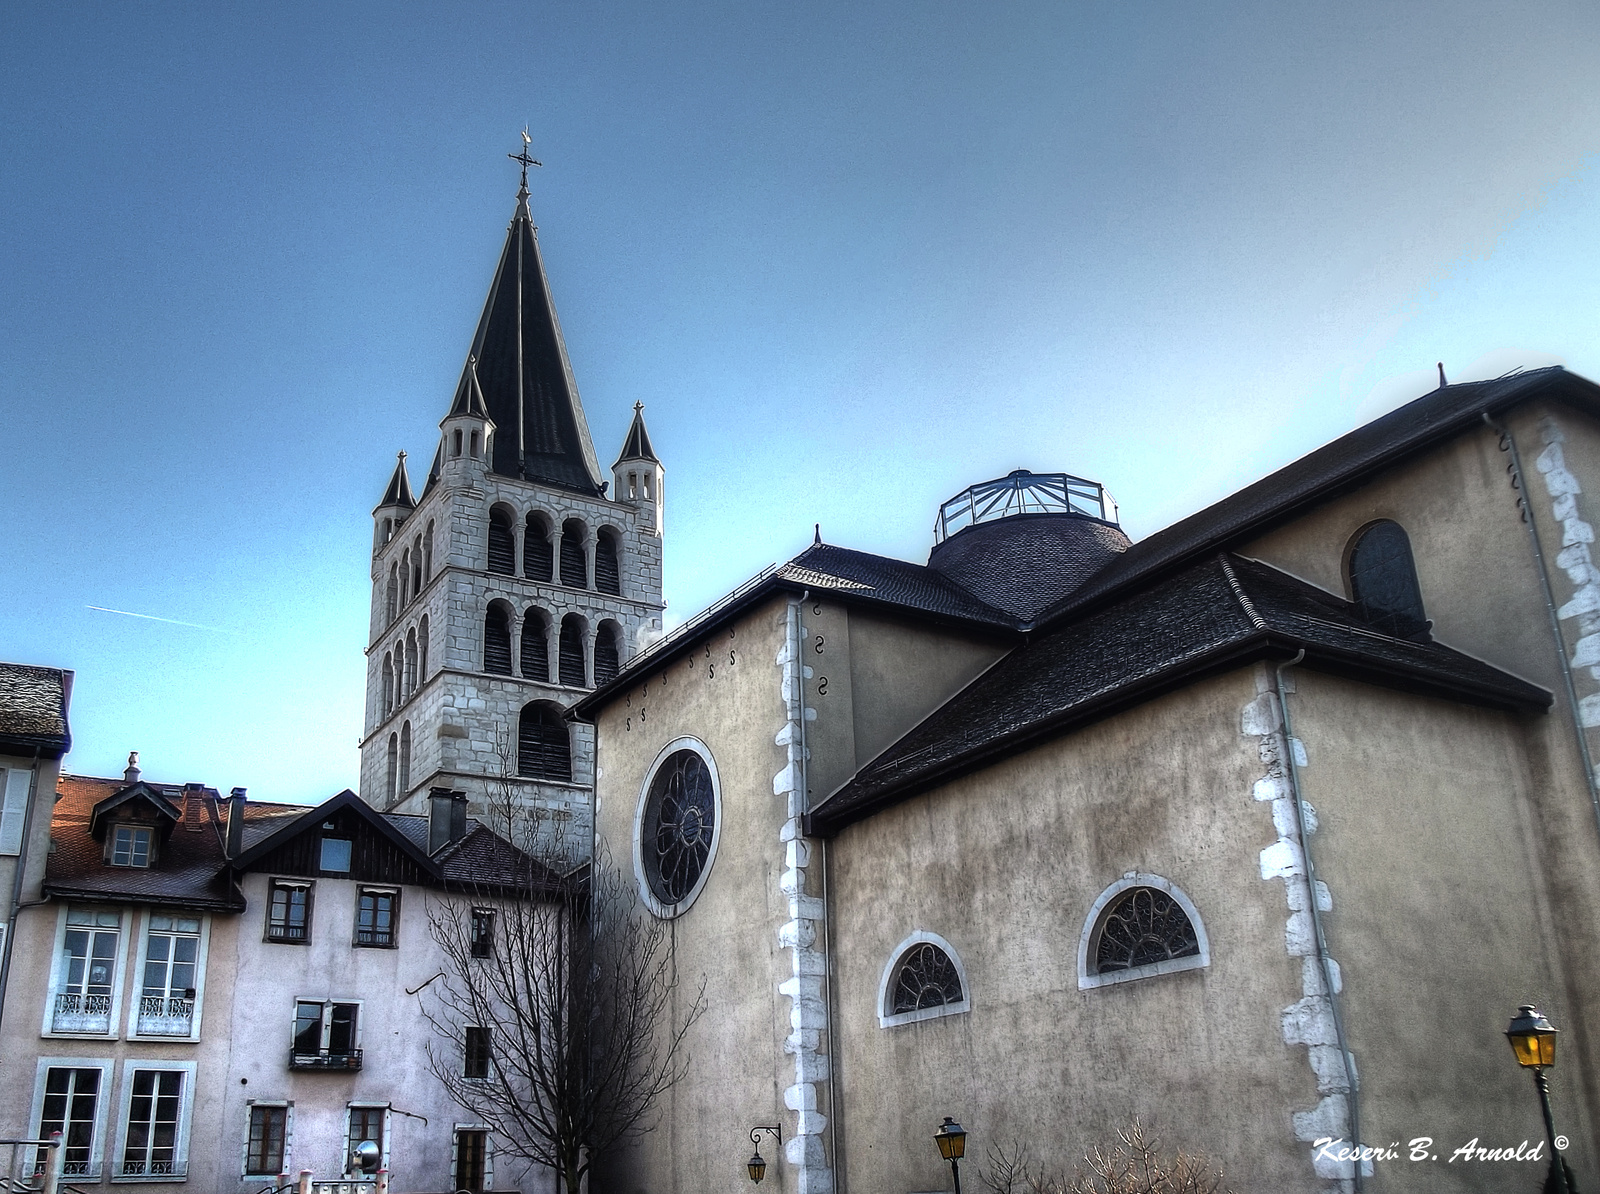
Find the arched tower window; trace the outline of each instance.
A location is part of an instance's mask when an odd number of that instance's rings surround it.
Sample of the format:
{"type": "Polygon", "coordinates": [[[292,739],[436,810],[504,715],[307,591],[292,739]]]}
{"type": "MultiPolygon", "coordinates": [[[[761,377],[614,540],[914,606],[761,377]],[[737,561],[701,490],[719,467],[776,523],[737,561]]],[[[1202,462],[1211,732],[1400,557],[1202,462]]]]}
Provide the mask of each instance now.
{"type": "Polygon", "coordinates": [[[1079,988],[1084,989],[1209,965],[1209,945],[1197,909],[1184,893],[1168,881],[1156,875],[1131,874],[1111,885],[1099,896],[1086,919],[1079,947],[1079,988]]]}
{"type": "Polygon", "coordinates": [[[1358,534],[1349,552],[1348,572],[1352,598],[1364,617],[1385,632],[1396,637],[1427,642],[1430,627],[1425,614],[1407,533],[1396,522],[1385,520],[1373,523],[1358,534]]]}
{"type": "Polygon", "coordinates": [[[525,523],[524,554],[524,575],[529,579],[550,583],[553,579],[553,548],[551,542],[549,521],[540,513],[529,513],[525,523]]]}
{"type": "Polygon", "coordinates": [[[405,650],[405,694],[408,699],[416,691],[418,684],[418,651],[416,633],[414,629],[408,632],[405,650]]]}
{"type": "Polygon", "coordinates": [[[403,796],[408,792],[410,785],[411,759],[412,741],[411,724],[408,719],[402,726],[399,745],[398,776],[397,792],[391,798],[403,796]]]}
{"type": "Polygon", "coordinates": [[[427,527],[423,545],[423,571],[424,581],[431,580],[433,573],[433,555],[434,523],[430,520],[427,527]]]}
{"type": "Polygon", "coordinates": [[[485,613],[483,670],[492,673],[510,675],[512,670],[510,609],[502,602],[496,601],[490,604],[485,613]]]}
{"type": "Polygon", "coordinates": [[[392,563],[388,575],[386,595],[386,624],[393,622],[397,614],[398,592],[398,566],[392,563]]]}
{"type": "Polygon", "coordinates": [[[428,675],[429,625],[429,619],[425,614],[420,622],[418,632],[419,659],[418,668],[418,684],[425,683],[428,675]]]}
{"type": "Polygon", "coordinates": [[[490,512],[488,540],[487,570],[493,573],[515,575],[515,545],[510,512],[504,506],[495,506],[490,512]]]}
{"type": "Polygon", "coordinates": [[[570,737],[560,707],[549,703],[539,702],[524,706],[519,717],[518,750],[518,775],[567,782],[571,781],[571,758],[570,737]]]}
{"type": "Polygon", "coordinates": [[[399,573],[400,586],[399,593],[399,607],[403,609],[408,602],[410,597],[411,554],[409,547],[402,552],[399,573]]]}
{"type": "Polygon", "coordinates": [[[879,1019],[883,1028],[971,1010],[965,975],[955,951],[947,941],[935,934],[920,932],[911,935],[896,948],[880,980],[879,1019]]]}
{"type": "Polygon", "coordinates": [[[414,542],[411,554],[413,574],[412,583],[412,595],[416,596],[421,590],[425,582],[423,561],[424,557],[423,542],[420,535],[414,542]]]}
{"type": "Polygon", "coordinates": [[[393,804],[396,797],[398,758],[398,736],[391,733],[388,743],[386,766],[386,783],[387,803],[393,804]]]}
{"type": "Polygon", "coordinates": [[[582,687],[586,684],[585,651],[584,647],[585,629],[583,619],[573,613],[562,620],[559,637],[559,682],[565,686],[582,687]]]}
{"type": "Polygon", "coordinates": [[[529,609],[524,616],[521,641],[521,673],[523,678],[548,683],[550,679],[548,642],[549,630],[549,620],[543,612],[537,609],[529,609]]]}
{"type": "Polygon", "coordinates": [[[596,542],[595,561],[595,589],[600,592],[620,596],[619,545],[615,531],[609,528],[603,528],[598,534],[596,542]]]}
{"type": "Polygon", "coordinates": [[[460,457],[462,452],[463,436],[461,429],[456,429],[453,434],[452,457],[460,457]]]}
{"type": "Polygon", "coordinates": [[[621,630],[617,623],[608,620],[601,623],[596,636],[594,651],[594,680],[597,687],[615,679],[620,669],[620,644],[621,630]]]}
{"type": "Polygon", "coordinates": [[[395,678],[392,654],[386,653],[383,659],[382,668],[382,716],[386,717],[393,711],[396,702],[395,691],[395,678]]]}
{"type": "Polygon", "coordinates": [[[563,526],[560,542],[560,556],[561,584],[575,588],[588,588],[587,560],[585,542],[586,534],[584,524],[577,519],[569,519],[563,526]]]}

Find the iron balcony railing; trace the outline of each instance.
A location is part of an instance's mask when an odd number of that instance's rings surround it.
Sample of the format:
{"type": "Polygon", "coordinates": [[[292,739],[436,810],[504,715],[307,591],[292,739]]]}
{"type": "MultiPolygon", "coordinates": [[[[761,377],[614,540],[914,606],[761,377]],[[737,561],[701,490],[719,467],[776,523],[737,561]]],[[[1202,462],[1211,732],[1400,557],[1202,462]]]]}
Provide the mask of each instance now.
{"type": "Polygon", "coordinates": [[[1077,514],[1116,524],[1118,517],[1116,504],[1098,482],[1062,473],[1035,474],[1025,470],[1017,470],[1004,477],[974,485],[941,505],[934,529],[934,545],[971,526],[1023,514],[1077,514]]]}
{"type": "Polygon", "coordinates": [[[110,994],[88,994],[76,992],[60,992],[55,997],[51,1031],[69,1033],[110,1033],[112,1001],[110,994]]]}
{"type": "Polygon", "coordinates": [[[141,996],[139,1004],[136,1032],[141,1035],[188,1037],[192,1033],[194,1002],[193,998],[154,996],[141,996]]]}
{"type": "Polygon", "coordinates": [[[171,1177],[178,1178],[187,1176],[187,1162],[172,1160],[125,1158],[115,1168],[114,1177],[171,1177]]]}
{"type": "Polygon", "coordinates": [[[294,1070],[326,1070],[347,1071],[360,1070],[362,1066],[362,1050],[354,1049],[344,1052],[325,1052],[309,1053],[291,1049],[289,1057],[289,1069],[294,1070]]]}

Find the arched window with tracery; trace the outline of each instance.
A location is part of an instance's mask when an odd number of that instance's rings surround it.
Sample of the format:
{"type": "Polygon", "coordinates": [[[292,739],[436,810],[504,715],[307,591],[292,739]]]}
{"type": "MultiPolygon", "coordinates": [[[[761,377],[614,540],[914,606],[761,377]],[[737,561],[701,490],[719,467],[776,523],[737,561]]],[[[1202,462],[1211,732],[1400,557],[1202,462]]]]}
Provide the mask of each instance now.
{"type": "Polygon", "coordinates": [[[1359,532],[1350,549],[1347,568],[1352,598],[1363,616],[1381,630],[1395,637],[1421,641],[1428,640],[1431,625],[1426,619],[1409,539],[1403,528],[1393,521],[1383,520],[1371,524],[1359,532]]]}
{"type": "Polygon", "coordinates": [[[1209,945],[1197,909],[1182,891],[1160,876],[1133,874],[1107,887],[1092,907],[1080,939],[1079,960],[1079,987],[1087,988],[1190,969],[1209,966],[1209,945]]]}
{"type": "Polygon", "coordinates": [[[512,674],[512,655],[510,611],[504,602],[496,601],[490,604],[486,611],[484,629],[484,648],[483,671],[492,673],[508,675],[512,674]]]}
{"type": "Polygon", "coordinates": [[[408,631],[405,649],[405,696],[408,700],[416,691],[418,684],[418,653],[416,633],[414,629],[408,631]]]}
{"type": "Polygon", "coordinates": [[[567,782],[571,781],[571,752],[569,732],[560,707],[549,703],[537,702],[524,706],[519,717],[518,748],[518,775],[567,782]]]}
{"type": "Polygon", "coordinates": [[[549,662],[549,620],[542,610],[534,608],[528,610],[524,616],[521,639],[521,673],[523,678],[548,683],[550,679],[549,662]]]}
{"type": "Polygon", "coordinates": [[[603,528],[597,535],[595,551],[595,589],[600,592],[620,596],[619,542],[615,531],[610,528],[603,528]]]}
{"type": "Polygon", "coordinates": [[[524,575],[529,579],[547,583],[553,581],[553,562],[554,552],[551,541],[550,522],[541,514],[532,511],[526,518],[524,541],[524,575]]]}
{"type": "Polygon", "coordinates": [[[719,781],[711,752],[697,739],[683,736],[668,743],[661,751],[646,778],[635,820],[634,855],[642,898],[653,914],[662,918],[676,917],[689,909],[708,880],[716,852],[722,818],[719,781]]]}
{"type": "Polygon", "coordinates": [[[911,935],[896,948],[882,976],[879,1007],[880,1025],[886,1027],[923,1020],[970,1010],[970,999],[965,976],[955,951],[946,940],[934,934],[919,932],[911,935]]]}
{"type": "Polygon", "coordinates": [[[408,719],[403,724],[400,736],[399,748],[397,797],[402,797],[408,792],[410,785],[412,741],[411,724],[408,719]]]}
{"type": "Polygon", "coordinates": [[[560,555],[561,585],[585,589],[589,588],[586,548],[586,530],[581,520],[569,519],[564,523],[560,541],[560,555]]]}
{"type": "Polygon", "coordinates": [[[382,669],[382,717],[388,717],[396,705],[395,686],[395,678],[392,654],[387,652],[383,658],[382,669]]]}
{"type": "Polygon", "coordinates": [[[419,685],[426,682],[428,673],[429,631],[429,617],[425,614],[419,623],[418,634],[419,660],[418,665],[418,679],[419,685]]]}
{"type": "Polygon", "coordinates": [[[602,685],[616,678],[620,668],[620,652],[621,630],[619,624],[608,620],[601,623],[596,636],[594,650],[594,681],[596,686],[602,685]]]}
{"type": "Polygon", "coordinates": [[[586,684],[585,635],[584,621],[579,615],[569,614],[562,621],[559,634],[558,653],[559,682],[563,685],[582,688],[586,684]]]}
{"type": "Polygon", "coordinates": [[[388,742],[386,765],[386,783],[387,803],[392,805],[396,799],[398,758],[398,735],[391,733],[388,742]]]}
{"type": "Polygon", "coordinates": [[[515,575],[515,544],[511,514],[505,507],[496,505],[490,512],[488,539],[487,568],[489,572],[510,575],[515,575]]]}

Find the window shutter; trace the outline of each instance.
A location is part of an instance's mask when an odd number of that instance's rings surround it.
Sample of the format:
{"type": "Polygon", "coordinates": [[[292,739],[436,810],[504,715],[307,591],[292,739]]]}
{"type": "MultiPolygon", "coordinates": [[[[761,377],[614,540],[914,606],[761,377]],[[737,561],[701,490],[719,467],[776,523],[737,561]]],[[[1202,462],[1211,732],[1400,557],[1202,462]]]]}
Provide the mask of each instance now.
{"type": "Polygon", "coordinates": [[[5,772],[3,809],[0,809],[0,855],[21,855],[23,847],[23,835],[29,789],[32,771],[11,769],[5,772]]]}

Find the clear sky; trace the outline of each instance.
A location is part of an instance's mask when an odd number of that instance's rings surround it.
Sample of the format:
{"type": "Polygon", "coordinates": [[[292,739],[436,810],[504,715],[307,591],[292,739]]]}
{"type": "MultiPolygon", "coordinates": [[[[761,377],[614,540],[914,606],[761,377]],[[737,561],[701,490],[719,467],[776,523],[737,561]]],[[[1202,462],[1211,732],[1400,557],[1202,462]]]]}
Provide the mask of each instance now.
{"type": "Polygon", "coordinates": [[[151,779],[249,787],[254,798],[316,801],[357,782],[371,520],[398,448],[410,451],[420,486],[512,212],[520,128],[534,137],[533,213],[601,464],[614,459],[637,399],[668,472],[666,574],[670,625],[812,538],[923,561],[937,504],[969,484],[1024,466],[1103,480],[1138,539],[1433,385],[1439,359],[1455,381],[1556,361],[1600,379],[1600,87],[1600,7],[1590,3],[895,3],[53,4],[12,0],[0,12],[0,402],[0,659],[74,668],[72,771],[115,775],[136,748],[151,779]]]}

